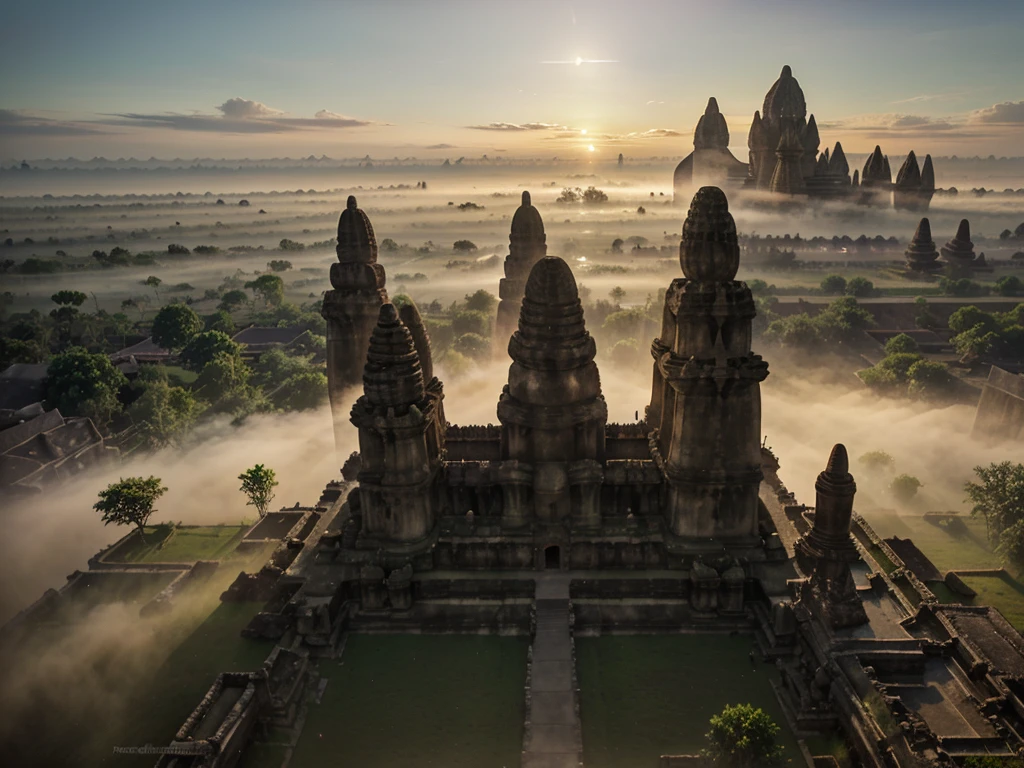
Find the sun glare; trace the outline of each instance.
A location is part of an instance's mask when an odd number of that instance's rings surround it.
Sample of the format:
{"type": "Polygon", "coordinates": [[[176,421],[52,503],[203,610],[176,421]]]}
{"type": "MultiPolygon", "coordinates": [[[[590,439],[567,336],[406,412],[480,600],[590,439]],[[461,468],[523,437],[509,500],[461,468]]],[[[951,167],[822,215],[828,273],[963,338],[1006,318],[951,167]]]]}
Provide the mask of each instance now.
{"type": "Polygon", "coordinates": [[[576,57],[575,62],[576,66],[580,66],[583,62],[583,59],[580,57],[576,57]]]}
{"type": "Polygon", "coordinates": [[[595,150],[595,149],[594,145],[588,145],[588,151],[590,152],[594,152],[595,150]]]}

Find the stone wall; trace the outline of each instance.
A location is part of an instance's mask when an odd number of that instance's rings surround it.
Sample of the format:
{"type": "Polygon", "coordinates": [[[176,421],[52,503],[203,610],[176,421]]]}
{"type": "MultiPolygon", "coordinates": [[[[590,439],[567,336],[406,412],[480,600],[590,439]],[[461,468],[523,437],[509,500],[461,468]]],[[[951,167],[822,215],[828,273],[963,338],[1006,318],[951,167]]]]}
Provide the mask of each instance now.
{"type": "Polygon", "coordinates": [[[1010,373],[992,365],[988,378],[983,387],[972,431],[972,437],[985,442],[997,442],[1003,440],[1024,440],[1024,375],[1010,373]]]}

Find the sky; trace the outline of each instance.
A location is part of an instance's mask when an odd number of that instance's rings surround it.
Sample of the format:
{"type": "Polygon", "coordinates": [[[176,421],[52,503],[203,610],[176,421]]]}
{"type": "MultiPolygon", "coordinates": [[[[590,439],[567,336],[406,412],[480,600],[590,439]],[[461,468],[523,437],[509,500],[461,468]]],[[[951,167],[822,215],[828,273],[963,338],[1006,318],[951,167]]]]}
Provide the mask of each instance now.
{"type": "Polygon", "coordinates": [[[481,155],[547,157],[681,156],[692,148],[692,131],[710,96],[715,96],[729,123],[732,148],[743,158],[750,119],[785,63],[791,65],[826,144],[841,140],[848,153],[869,151],[878,142],[887,153],[1024,156],[1024,0],[618,0],[521,0],[502,2],[448,0],[280,1],[9,0],[5,3],[0,68],[0,157],[300,157],[310,155],[438,158],[481,155]]]}

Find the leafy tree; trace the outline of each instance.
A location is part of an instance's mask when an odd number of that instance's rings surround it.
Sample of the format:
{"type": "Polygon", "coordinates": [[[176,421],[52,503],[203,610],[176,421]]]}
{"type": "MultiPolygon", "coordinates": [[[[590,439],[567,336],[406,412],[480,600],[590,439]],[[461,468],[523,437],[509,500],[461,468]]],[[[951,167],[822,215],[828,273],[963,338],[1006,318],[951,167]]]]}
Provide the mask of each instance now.
{"type": "Polygon", "coordinates": [[[555,201],[559,203],[578,203],[582,198],[582,190],[577,187],[575,188],[565,187],[555,201]]]}
{"type": "Polygon", "coordinates": [[[167,247],[167,251],[169,255],[190,255],[190,250],[186,247],[179,244],[169,244],[167,247]]]}
{"type": "Polygon", "coordinates": [[[1006,461],[999,463],[993,463],[988,466],[976,466],[974,470],[979,482],[967,482],[964,487],[966,499],[972,506],[971,516],[983,518],[990,541],[997,542],[1005,529],[1024,518],[1024,464],[1006,461]]]}
{"type": "Polygon", "coordinates": [[[984,324],[980,323],[978,325],[954,336],[951,340],[954,349],[961,357],[961,362],[965,364],[974,364],[989,353],[994,343],[998,341],[998,335],[992,331],[986,331],[984,324]]]}
{"type": "Polygon", "coordinates": [[[273,394],[272,399],[275,405],[284,410],[293,411],[298,411],[315,409],[327,402],[328,396],[328,381],[326,375],[320,370],[306,370],[290,376],[273,394]]]}
{"type": "Polygon", "coordinates": [[[781,762],[783,751],[777,740],[780,728],[765,711],[748,704],[726,705],[721,714],[713,716],[710,721],[710,729],[705,736],[709,743],[704,753],[722,768],[751,768],[775,765],[781,762]]]}
{"type": "Polygon", "coordinates": [[[237,289],[233,289],[223,293],[218,309],[230,312],[240,306],[244,305],[249,299],[248,295],[243,290],[237,289]]]}
{"type": "Polygon", "coordinates": [[[301,357],[290,355],[281,349],[275,348],[263,353],[255,363],[253,369],[253,382],[268,391],[281,385],[288,379],[309,370],[309,366],[306,360],[301,357]]]}
{"type": "Polygon", "coordinates": [[[279,249],[283,251],[300,251],[305,249],[305,244],[285,238],[280,241],[279,245],[279,249]]]}
{"type": "Polygon", "coordinates": [[[462,356],[479,361],[483,361],[487,359],[490,354],[490,350],[491,346],[489,340],[484,336],[474,333],[464,333],[456,338],[453,344],[453,350],[462,356]]]}
{"type": "Polygon", "coordinates": [[[894,336],[887,341],[884,348],[886,355],[902,353],[914,353],[918,352],[918,345],[914,339],[905,333],[901,333],[894,336]]]}
{"type": "Polygon", "coordinates": [[[162,283],[162,281],[159,277],[151,275],[143,281],[143,285],[145,285],[153,288],[154,292],[158,301],[159,301],[159,287],[162,283]]]}
{"type": "Polygon", "coordinates": [[[891,454],[881,450],[874,450],[862,454],[858,459],[858,463],[864,466],[866,470],[871,472],[892,471],[895,465],[895,461],[891,454]]]}
{"type": "Polygon", "coordinates": [[[609,341],[613,340],[616,342],[623,339],[637,339],[646,337],[647,313],[644,307],[630,307],[632,308],[614,311],[605,318],[601,326],[603,331],[607,334],[609,341]]]}
{"type": "Polygon", "coordinates": [[[899,474],[890,482],[889,489],[895,499],[902,503],[907,503],[915,496],[919,488],[922,484],[918,478],[908,474],[899,474]]]}
{"type": "Polygon", "coordinates": [[[916,353],[897,353],[888,356],[878,363],[878,367],[884,370],[892,371],[896,376],[899,381],[906,381],[908,372],[913,365],[923,359],[921,355],[916,353]]]}
{"type": "Polygon", "coordinates": [[[52,358],[48,367],[45,388],[45,394],[48,407],[59,409],[65,416],[88,416],[101,428],[107,425],[113,416],[123,409],[117,397],[121,388],[127,385],[127,380],[105,354],[92,354],[82,347],[71,347],[52,358]]]}
{"type": "Polygon", "coordinates": [[[1003,531],[999,537],[999,541],[996,550],[997,555],[1006,563],[1018,566],[1024,563],[1024,520],[1017,520],[1003,531]]]}
{"type": "Polygon", "coordinates": [[[490,336],[490,328],[491,320],[490,315],[478,310],[464,310],[456,313],[452,319],[452,331],[457,337],[466,334],[474,334],[482,337],[486,337],[490,336]]]}
{"type": "Polygon", "coordinates": [[[284,297],[284,283],[282,279],[276,275],[265,274],[252,281],[246,282],[244,287],[251,290],[262,298],[267,306],[278,306],[282,304],[284,297]]]}
{"type": "Polygon", "coordinates": [[[19,363],[40,363],[44,357],[44,353],[38,342],[33,340],[27,341],[5,335],[0,335],[0,371],[4,370],[11,365],[19,363]]]}
{"type": "Polygon", "coordinates": [[[873,283],[868,279],[861,277],[855,277],[847,282],[846,289],[846,294],[850,296],[862,298],[874,295],[875,291],[873,283]]]}
{"type": "Polygon", "coordinates": [[[614,253],[619,254],[623,252],[623,248],[624,242],[621,238],[617,238],[612,241],[611,247],[611,252],[614,253]]]}
{"type": "Polygon", "coordinates": [[[601,190],[593,186],[590,186],[582,192],[581,198],[584,203],[594,204],[607,202],[608,198],[607,194],[601,190]]]}
{"type": "Polygon", "coordinates": [[[194,337],[203,330],[203,324],[198,315],[189,307],[183,304],[172,304],[162,307],[154,318],[152,326],[152,335],[154,342],[164,349],[173,350],[178,350],[182,348],[194,337]]]}
{"type": "Polygon", "coordinates": [[[488,315],[494,311],[498,303],[498,299],[494,295],[483,289],[480,289],[473,293],[465,296],[465,309],[472,311],[477,311],[482,312],[488,315]]]}
{"type": "Polygon", "coordinates": [[[61,290],[51,296],[51,300],[56,304],[62,306],[70,306],[79,307],[87,300],[88,295],[80,291],[68,290],[61,290]]]}
{"type": "Polygon", "coordinates": [[[992,315],[981,310],[976,305],[968,305],[959,308],[950,315],[948,322],[948,327],[956,335],[981,325],[984,332],[993,331],[997,329],[997,322],[992,315]]]}
{"type": "Polygon", "coordinates": [[[147,385],[141,397],[129,407],[128,412],[139,429],[147,444],[153,447],[161,447],[171,444],[179,444],[181,438],[191,430],[203,409],[189,390],[175,386],[171,386],[165,381],[155,381],[147,385]]]}
{"type": "Polygon", "coordinates": [[[614,365],[620,368],[634,368],[640,360],[639,342],[633,338],[627,338],[618,340],[612,347],[609,354],[611,360],[614,365]]]}
{"type": "Polygon", "coordinates": [[[258,463],[238,476],[242,483],[239,490],[244,493],[248,500],[246,506],[255,506],[260,518],[264,518],[275,495],[273,490],[278,484],[274,470],[258,463]]]}
{"type": "Polygon", "coordinates": [[[155,510],[154,506],[158,498],[168,490],[162,486],[160,478],[150,476],[149,478],[135,477],[123,478],[99,492],[99,499],[94,505],[94,509],[102,514],[103,524],[133,525],[138,529],[140,538],[144,540],[144,527],[155,510]]]}
{"type": "Polygon", "coordinates": [[[463,239],[454,242],[453,247],[453,251],[464,253],[472,252],[478,250],[477,246],[471,241],[463,239]]]}
{"type": "Polygon", "coordinates": [[[1024,282],[1017,275],[1007,275],[996,281],[995,288],[996,292],[1000,295],[1010,297],[1024,295],[1024,282]]]}
{"type": "Polygon", "coordinates": [[[292,262],[287,260],[270,260],[266,266],[274,272],[283,272],[293,268],[292,262]]]}
{"type": "Polygon", "coordinates": [[[88,298],[86,294],[80,291],[62,290],[51,296],[51,300],[59,306],[49,313],[54,320],[60,331],[60,337],[63,342],[70,340],[72,324],[79,313],[78,309],[88,298]]]}
{"type": "Polygon", "coordinates": [[[949,398],[956,393],[956,378],[952,375],[944,364],[935,361],[921,360],[912,365],[907,372],[907,378],[909,382],[908,395],[917,399],[938,400],[949,398]]]}
{"type": "Polygon", "coordinates": [[[195,371],[200,371],[219,354],[223,353],[233,356],[240,356],[241,347],[230,339],[224,332],[212,330],[199,333],[190,340],[181,352],[181,359],[186,368],[195,371]]]}
{"type": "Polygon", "coordinates": [[[615,305],[619,305],[626,295],[626,291],[620,286],[614,286],[609,292],[609,296],[615,305]]]}
{"type": "Polygon", "coordinates": [[[194,384],[194,390],[202,397],[216,406],[218,411],[234,411],[252,395],[248,382],[251,371],[239,355],[221,351],[217,353],[202,369],[194,384]]]}
{"type": "Polygon", "coordinates": [[[837,274],[832,274],[825,277],[820,284],[821,292],[827,295],[842,295],[846,293],[847,283],[846,279],[842,276],[837,274]]]}
{"type": "Polygon", "coordinates": [[[203,318],[203,330],[213,330],[220,331],[230,336],[234,334],[235,330],[235,326],[230,313],[222,309],[218,309],[217,311],[203,318]]]}
{"type": "Polygon", "coordinates": [[[393,239],[389,238],[384,238],[379,244],[379,249],[388,252],[392,252],[397,251],[399,247],[397,243],[393,239]]]}

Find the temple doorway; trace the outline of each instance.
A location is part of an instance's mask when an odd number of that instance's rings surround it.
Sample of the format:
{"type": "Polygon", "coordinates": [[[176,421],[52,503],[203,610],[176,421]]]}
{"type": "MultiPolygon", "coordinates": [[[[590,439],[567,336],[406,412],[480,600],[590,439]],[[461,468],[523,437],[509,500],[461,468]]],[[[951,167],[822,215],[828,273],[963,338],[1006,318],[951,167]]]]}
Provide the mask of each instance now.
{"type": "Polygon", "coordinates": [[[561,565],[560,546],[554,545],[545,548],[544,553],[544,566],[546,570],[561,570],[561,565]]]}

